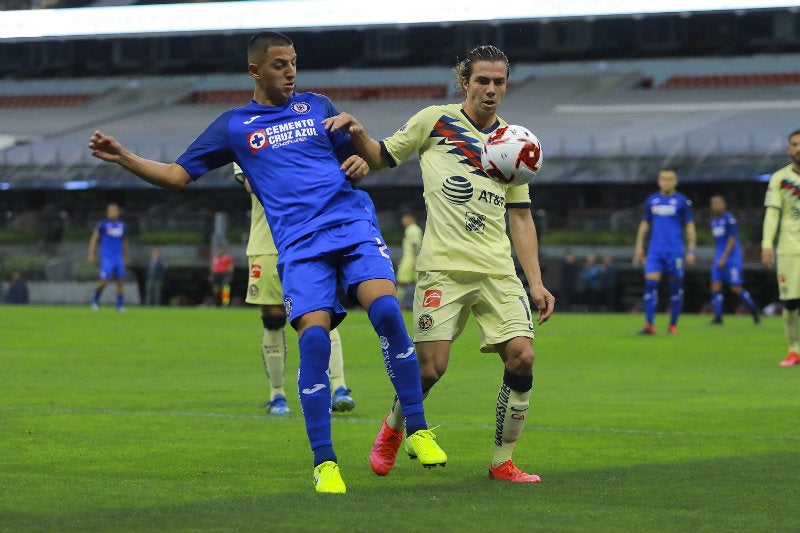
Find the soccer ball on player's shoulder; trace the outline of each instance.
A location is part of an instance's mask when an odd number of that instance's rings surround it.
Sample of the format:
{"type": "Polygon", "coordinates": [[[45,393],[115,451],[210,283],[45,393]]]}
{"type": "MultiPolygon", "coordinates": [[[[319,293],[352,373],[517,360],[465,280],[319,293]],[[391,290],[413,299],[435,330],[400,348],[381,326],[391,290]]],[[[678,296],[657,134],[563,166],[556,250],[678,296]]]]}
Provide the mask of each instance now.
{"type": "Polygon", "coordinates": [[[515,186],[529,184],[542,166],[542,151],[539,139],[527,128],[517,125],[506,125],[498,128],[486,139],[481,151],[481,161],[484,171],[492,180],[505,185],[515,186]]]}

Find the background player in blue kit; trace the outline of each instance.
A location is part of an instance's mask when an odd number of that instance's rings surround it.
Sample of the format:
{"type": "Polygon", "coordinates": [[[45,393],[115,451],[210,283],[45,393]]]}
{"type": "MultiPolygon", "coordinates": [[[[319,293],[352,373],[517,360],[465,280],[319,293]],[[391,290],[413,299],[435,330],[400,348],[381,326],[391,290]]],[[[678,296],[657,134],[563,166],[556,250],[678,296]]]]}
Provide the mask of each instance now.
{"type": "Polygon", "coordinates": [[[124,312],[124,282],[128,245],[126,225],[120,218],[120,210],[117,203],[108,203],[106,211],[106,219],[99,222],[94,231],[90,240],[87,261],[95,262],[97,249],[99,244],[100,269],[98,282],[92,300],[91,306],[94,311],[99,310],[99,299],[105,287],[112,278],[116,281],[117,291],[116,307],[119,312],[124,312]]]}
{"type": "Polygon", "coordinates": [[[644,215],[637,232],[634,259],[635,264],[645,263],[644,311],[646,322],[639,334],[648,335],[655,334],[654,320],[658,298],[658,286],[665,271],[668,277],[670,294],[670,320],[668,330],[668,334],[676,334],[678,319],[682,310],[684,298],[683,293],[684,263],[690,266],[695,263],[696,231],[693,216],[691,199],[676,191],[678,180],[674,170],[660,170],[658,178],[658,184],[660,191],[649,196],[645,204],[644,215]],[[644,247],[644,238],[651,231],[647,252],[644,247]],[[688,249],[684,252],[684,230],[688,249]]]}
{"type": "Polygon", "coordinates": [[[724,284],[728,285],[732,293],[738,296],[741,303],[745,305],[751,313],[754,323],[758,324],[760,320],[758,309],[749,292],[743,288],[742,275],[742,255],[739,237],[739,227],[736,217],[727,210],[727,203],[723,195],[715,195],[710,198],[710,208],[713,217],[710,224],[715,244],[715,256],[711,271],[711,282],[712,304],[714,315],[711,324],[723,324],[723,308],[724,298],[722,290],[724,284]]]}
{"type": "Polygon", "coordinates": [[[117,140],[95,131],[88,146],[95,157],[118,164],[147,182],[165,188],[180,189],[212,169],[237,161],[264,208],[279,254],[278,270],[281,278],[287,317],[298,333],[300,356],[298,388],[308,436],[314,456],[314,481],[317,492],[346,492],[331,440],[331,394],[327,372],[331,348],[329,333],[347,314],[337,298],[337,281],[366,311],[379,338],[386,370],[402,405],[410,445],[424,466],[445,465],[447,457],[426,425],[417,358],[406,328],[396,295],[395,279],[389,253],[374,219],[374,204],[365,192],[354,189],[348,178],[359,179],[369,171],[366,162],[357,156],[349,134],[327,131],[322,121],[339,113],[327,97],[312,93],[294,93],[297,57],[292,41],[281,33],[265,32],[252,37],[247,52],[248,70],[255,83],[253,99],[247,106],[226,111],[211,123],[173,164],[144,159],[123,148],[117,140]]]}

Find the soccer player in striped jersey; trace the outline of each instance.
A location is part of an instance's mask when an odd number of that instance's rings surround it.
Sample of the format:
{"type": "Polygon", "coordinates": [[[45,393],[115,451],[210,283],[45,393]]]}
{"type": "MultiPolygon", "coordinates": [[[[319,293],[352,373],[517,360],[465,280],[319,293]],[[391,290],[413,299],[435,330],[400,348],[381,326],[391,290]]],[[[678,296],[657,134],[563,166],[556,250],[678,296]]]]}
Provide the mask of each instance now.
{"type": "Polygon", "coordinates": [[[645,202],[644,216],[638,228],[634,255],[634,263],[639,264],[645,262],[644,310],[646,321],[645,325],[639,333],[643,335],[652,335],[656,332],[654,322],[658,299],[658,286],[662,278],[662,274],[666,272],[669,283],[670,299],[670,316],[668,333],[672,335],[677,334],[677,323],[683,308],[684,298],[683,291],[684,265],[694,265],[696,256],[696,233],[691,200],[676,190],[678,179],[675,170],[666,169],[659,172],[658,180],[659,192],[650,195],[645,202]],[[644,240],[649,231],[651,233],[647,250],[645,253],[644,240]],[[684,251],[684,231],[688,249],[684,251]]]}
{"type": "Polygon", "coordinates": [[[713,217],[710,223],[712,235],[715,243],[715,256],[711,271],[711,292],[714,317],[711,323],[718,325],[723,324],[723,284],[727,284],[734,295],[738,296],[739,301],[747,307],[755,324],[760,323],[760,316],[758,308],[749,292],[743,287],[742,274],[742,255],[739,237],[739,228],[737,219],[727,208],[727,203],[723,195],[715,195],[710,198],[710,209],[713,217]]]}
{"type": "Polygon", "coordinates": [[[396,295],[396,283],[388,248],[374,220],[375,207],[367,194],[354,188],[349,180],[364,177],[369,167],[356,153],[350,135],[326,130],[323,120],[339,113],[327,96],[314,93],[296,93],[297,56],[291,39],[279,33],[263,32],[251,38],[247,51],[248,71],[255,84],[253,100],[246,106],[226,111],[211,123],[173,164],[144,159],[124,148],[116,139],[96,130],[88,143],[94,157],[118,164],[150,184],[179,190],[209,171],[237,161],[264,209],[279,253],[278,269],[283,286],[284,304],[288,320],[298,333],[300,357],[298,388],[309,441],[313,454],[313,473],[316,492],[346,493],[331,436],[330,384],[327,372],[331,349],[330,333],[347,315],[337,296],[338,283],[364,308],[378,337],[387,373],[402,403],[410,444],[424,466],[444,465],[447,457],[428,428],[423,407],[418,361],[405,325],[396,295]]]}
{"type": "MultiPolygon", "coordinates": [[[[251,188],[241,168],[234,162],[234,178],[244,185],[251,198],[250,229],[246,251],[249,267],[248,287],[245,301],[250,304],[260,305],[263,328],[261,351],[265,370],[270,387],[270,398],[265,405],[269,414],[281,415],[290,413],[284,386],[286,351],[285,331],[286,313],[283,303],[282,285],[277,271],[278,253],[266,217],[263,207],[251,188]]],[[[345,382],[341,338],[337,329],[332,329],[330,333],[331,341],[331,353],[329,365],[329,374],[332,394],[331,409],[338,412],[351,411],[356,405],[345,382]]]]}
{"type": "Polygon", "coordinates": [[[106,210],[106,218],[98,223],[90,239],[87,261],[96,262],[97,249],[99,243],[99,280],[93,295],[91,306],[93,310],[98,311],[100,297],[104,289],[111,279],[115,280],[117,289],[116,306],[118,312],[124,312],[124,290],[125,268],[127,261],[128,241],[126,223],[120,219],[120,209],[117,203],[108,203],[106,210]]]}
{"type": "Polygon", "coordinates": [[[785,334],[788,345],[788,352],[785,358],[780,362],[780,366],[792,366],[800,364],[800,344],[798,340],[798,315],[800,308],[800,128],[789,134],[787,151],[791,160],[790,164],[778,170],[771,176],[765,198],[765,215],[763,223],[762,252],[762,262],[768,269],[777,263],[777,274],[779,297],[784,306],[782,313],[785,334]],[[777,247],[773,246],[777,237],[777,247]]]}
{"type": "MultiPolygon", "coordinates": [[[[398,165],[419,153],[428,219],[416,268],[420,273],[414,298],[414,339],[420,361],[422,386],[426,395],[447,370],[453,341],[461,334],[471,313],[480,325],[482,353],[498,353],[504,369],[495,408],[496,426],[492,460],[488,470],[490,478],[523,483],[541,482],[540,476],[519,470],[511,456],[528,417],[533,379],[533,320],[542,325],[553,312],[554,298],[542,283],[537,240],[528,186],[509,187],[488,179],[480,163],[480,148],[488,136],[505,122],[496,113],[505,95],[509,73],[509,63],[501,49],[489,45],[476,47],[455,67],[457,87],[465,93],[464,102],[427,107],[412,116],[404,126],[381,142],[371,138],[357,120],[347,113],[326,121],[330,128],[349,131],[359,152],[374,169],[398,165]],[[539,313],[534,319],[525,289],[516,274],[507,232],[506,215],[513,245],[529,283],[531,297],[539,313]]],[[[396,401],[377,434],[370,456],[371,469],[378,475],[389,474],[402,441],[403,409],[396,401]]]]}

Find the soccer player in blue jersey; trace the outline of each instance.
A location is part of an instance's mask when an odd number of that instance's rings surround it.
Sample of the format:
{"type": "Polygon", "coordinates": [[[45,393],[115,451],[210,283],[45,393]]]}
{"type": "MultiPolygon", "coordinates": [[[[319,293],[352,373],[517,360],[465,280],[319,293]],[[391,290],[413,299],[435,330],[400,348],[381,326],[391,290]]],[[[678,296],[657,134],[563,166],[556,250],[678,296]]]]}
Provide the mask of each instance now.
{"type": "Polygon", "coordinates": [[[388,249],[374,220],[374,206],[366,193],[353,188],[350,179],[359,179],[369,171],[366,162],[356,155],[351,138],[345,133],[327,131],[322,121],[339,113],[329,99],[321,94],[295,92],[297,56],[291,39],[279,33],[263,32],[251,38],[247,51],[248,71],[255,84],[253,99],[247,106],[227,111],[214,120],[173,164],[144,159],[125,149],[117,140],[98,131],[91,137],[89,147],[95,157],[118,164],[149,183],[165,188],[180,189],[212,169],[237,161],[264,208],[279,254],[278,268],[282,283],[287,318],[298,333],[300,357],[298,388],[308,436],[313,453],[315,491],[341,494],[346,492],[331,439],[331,393],[327,372],[331,348],[329,331],[344,319],[346,312],[337,297],[337,282],[364,308],[379,338],[386,370],[402,405],[410,444],[424,466],[445,465],[447,457],[427,427],[422,401],[419,366],[396,296],[396,284],[388,249]]]}
{"type": "Polygon", "coordinates": [[[639,334],[646,335],[655,335],[654,319],[657,306],[659,284],[665,271],[669,282],[670,298],[670,317],[668,333],[673,335],[677,333],[677,324],[684,302],[683,290],[684,264],[691,266],[695,264],[696,233],[691,200],[676,190],[678,179],[675,171],[667,169],[659,171],[658,181],[659,192],[649,196],[644,206],[644,216],[638,228],[633,262],[637,264],[645,263],[644,311],[646,322],[639,334]],[[648,247],[645,253],[644,240],[649,231],[650,235],[648,247]],[[684,232],[688,249],[684,250],[684,232]]]}
{"type": "Polygon", "coordinates": [[[711,288],[714,317],[711,323],[719,325],[723,324],[723,284],[727,284],[730,289],[749,310],[755,325],[761,321],[758,308],[749,292],[743,288],[742,275],[742,255],[739,237],[739,227],[736,217],[727,210],[727,203],[723,195],[715,195],[710,198],[710,208],[713,217],[710,224],[715,243],[715,256],[711,271],[711,288]]]}
{"type": "Polygon", "coordinates": [[[99,279],[93,295],[91,306],[93,310],[98,311],[100,297],[104,289],[112,278],[116,281],[117,290],[116,307],[118,312],[124,312],[124,289],[125,267],[127,260],[128,243],[126,225],[120,218],[120,210],[117,203],[108,203],[106,211],[106,218],[98,223],[90,240],[87,260],[93,263],[96,259],[97,248],[99,243],[100,270],[99,279]]]}

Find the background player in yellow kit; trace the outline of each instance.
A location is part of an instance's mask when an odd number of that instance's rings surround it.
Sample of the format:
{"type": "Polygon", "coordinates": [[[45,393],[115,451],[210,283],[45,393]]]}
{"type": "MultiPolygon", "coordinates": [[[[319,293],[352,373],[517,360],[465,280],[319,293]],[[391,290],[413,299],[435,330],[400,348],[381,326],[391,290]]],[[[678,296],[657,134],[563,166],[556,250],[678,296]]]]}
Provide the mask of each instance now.
{"type": "Polygon", "coordinates": [[[800,308],[800,128],[789,134],[787,151],[791,159],[791,163],[775,172],[770,179],[765,198],[765,215],[763,225],[762,250],[762,261],[769,269],[776,263],[779,294],[779,298],[784,305],[782,314],[788,347],[788,352],[785,358],[780,362],[780,366],[791,366],[800,364],[800,344],[798,340],[798,315],[800,308]],[[776,235],[778,240],[777,247],[773,248],[776,235]]]}
{"type": "MultiPolygon", "coordinates": [[[[244,184],[251,196],[251,224],[246,252],[248,257],[249,269],[248,287],[246,298],[247,303],[261,306],[261,318],[263,325],[263,332],[261,350],[264,366],[270,387],[270,399],[265,403],[268,413],[279,415],[291,413],[284,388],[286,349],[285,332],[286,314],[283,302],[282,285],[278,276],[277,267],[278,253],[262,205],[250,189],[247,181],[239,166],[234,163],[234,178],[244,184]]],[[[331,343],[331,356],[329,364],[329,372],[332,394],[332,403],[331,407],[333,411],[350,411],[355,407],[355,403],[345,382],[341,339],[337,328],[330,331],[331,343]]]]}

